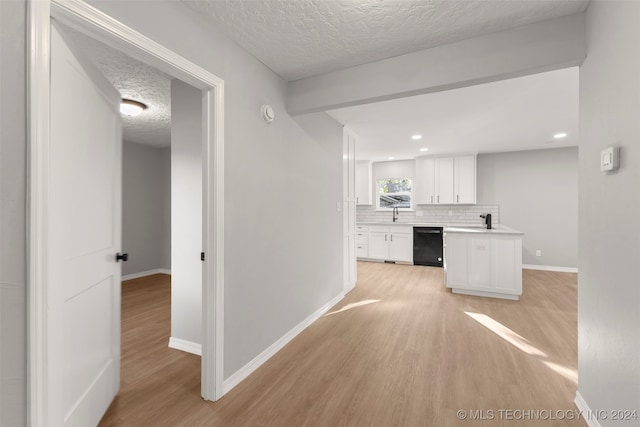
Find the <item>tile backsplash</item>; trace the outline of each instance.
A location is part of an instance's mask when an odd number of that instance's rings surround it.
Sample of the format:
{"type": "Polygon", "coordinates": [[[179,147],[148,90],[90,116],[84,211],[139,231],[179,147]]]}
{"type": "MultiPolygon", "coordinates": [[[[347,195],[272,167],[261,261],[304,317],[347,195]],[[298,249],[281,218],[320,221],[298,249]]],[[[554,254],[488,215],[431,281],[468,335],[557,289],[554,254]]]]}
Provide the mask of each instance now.
{"type": "MultiPolygon", "coordinates": [[[[412,211],[399,211],[398,223],[419,223],[452,224],[482,225],[484,220],[479,215],[489,213],[492,215],[492,224],[500,224],[499,209],[499,205],[439,205],[437,206],[418,206],[412,211]]],[[[377,211],[371,206],[358,206],[356,213],[356,222],[379,222],[390,221],[392,217],[392,210],[384,211],[377,211]]]]}

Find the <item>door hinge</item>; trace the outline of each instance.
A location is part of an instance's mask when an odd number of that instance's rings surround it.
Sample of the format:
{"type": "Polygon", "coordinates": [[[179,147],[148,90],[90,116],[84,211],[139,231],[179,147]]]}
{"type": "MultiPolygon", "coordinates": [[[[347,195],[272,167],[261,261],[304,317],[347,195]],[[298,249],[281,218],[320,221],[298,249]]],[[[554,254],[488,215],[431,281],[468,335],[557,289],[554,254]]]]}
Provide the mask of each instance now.
{"type": "Polygon", "coordinates": [[[200,257],[201,261],[205,261],[205,252],[201,252],[200,257]]]}

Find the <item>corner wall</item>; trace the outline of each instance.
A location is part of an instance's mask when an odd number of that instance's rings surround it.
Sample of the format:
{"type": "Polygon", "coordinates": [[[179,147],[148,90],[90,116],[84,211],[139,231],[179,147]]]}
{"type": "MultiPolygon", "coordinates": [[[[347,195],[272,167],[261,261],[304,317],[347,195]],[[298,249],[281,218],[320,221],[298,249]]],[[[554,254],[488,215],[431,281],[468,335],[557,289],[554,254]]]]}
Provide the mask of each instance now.
{"type": "Polygon", "coordinates": [[[578,268],[578,149],[575,147],[554,149],[485,154],[478,155],[477,166],[477,204],[500,205],[500,220],[502,224],[524,232],[523,241],[523,264],[573,268],[578,268]],[[536,250],[541,250],[542,256],[535,256],[536,250]]]}
{"type": "MultiPolygon", "coordinates": [[[[640,2],[621,2],[593,1],[586,12],[587,58],[580,70],[580,121],[581,143],[580,147],[579,236],[578,321],[579,393],[592,410],[640,410],[640,189],[640,54],[637,47],[640,36],[640,2]],[[620,170],[604,174],[599,168],[600,151],[611,144],[621,148],[620,170]]],[[[602,426],[638,426],[638,419],[625,422],[608,419],[599,421],[602,426]]]]}

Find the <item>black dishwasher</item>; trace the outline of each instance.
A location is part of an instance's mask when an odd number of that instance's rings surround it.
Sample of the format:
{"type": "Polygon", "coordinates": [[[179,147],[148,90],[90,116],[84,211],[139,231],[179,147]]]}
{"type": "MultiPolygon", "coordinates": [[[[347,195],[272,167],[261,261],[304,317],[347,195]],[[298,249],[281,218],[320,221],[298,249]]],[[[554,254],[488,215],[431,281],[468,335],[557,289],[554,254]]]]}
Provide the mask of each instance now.
{"type": "Polygon", "coordinates": [[[442,227],[413,227],[413,259],[414,265],[418,265],[443,267],[443,231],[442,227]]]}

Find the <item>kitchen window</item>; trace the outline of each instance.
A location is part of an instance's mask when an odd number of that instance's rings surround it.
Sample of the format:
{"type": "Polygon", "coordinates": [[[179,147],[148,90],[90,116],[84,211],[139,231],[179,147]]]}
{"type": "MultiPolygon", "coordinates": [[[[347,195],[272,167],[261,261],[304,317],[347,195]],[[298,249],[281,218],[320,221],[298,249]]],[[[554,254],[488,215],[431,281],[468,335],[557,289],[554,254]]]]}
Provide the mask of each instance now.
{"type": "Polygon", "coordinates": [[[412,209],[412,178],[386,178],[377,180],[377,209],[388,209],[390,210],[394,208],[405,209],[412,209]]]}

